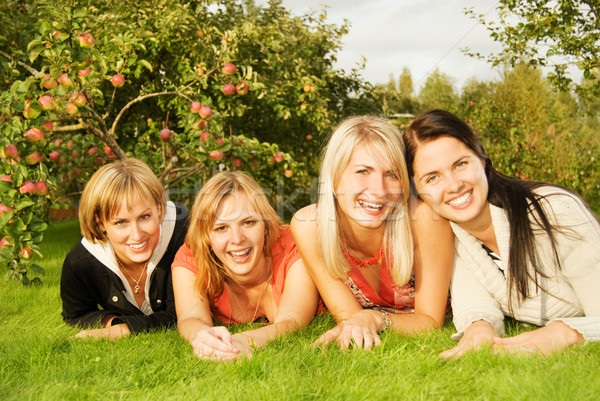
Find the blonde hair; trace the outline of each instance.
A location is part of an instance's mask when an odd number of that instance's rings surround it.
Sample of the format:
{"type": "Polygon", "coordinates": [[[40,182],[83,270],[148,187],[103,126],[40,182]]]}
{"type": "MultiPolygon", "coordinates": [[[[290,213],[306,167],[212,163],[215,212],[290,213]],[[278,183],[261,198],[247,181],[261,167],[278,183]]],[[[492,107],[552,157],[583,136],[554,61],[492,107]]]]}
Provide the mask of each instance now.
{"type": "Polygon", "coordinates": [[[253,178],[240,171],[225,171],[215,175],[206,182],[197,195],[190,214],[190,223],[186,239],[186,244],[190,249],[198,266],[198,272],[195,283],[199,296],[203,300],[208,299],[211,304],[222,293],[227,272],[223,268],[222,262],[218,259],[211,247],[210,234],[217,217],[218,209],[226,198],[241,193],[246,196],[252,207],[261,217],[265,224],[265,245],[263,251],[267,257],[272,254],[275,245],[279,239],[282,223],[263,191],[253,178]]]}
{"type": "Polygon", "coordinates": [[[85,186],[81,196],[78,211],[81,233],[86,239],[93,243],[97,242],[103,242],[107,240],[106,233],[101,229],[98,220],[103,223],[109,220],[117,213],[125,199],[129,208],[135,198],[152,200],[158,207],[159,213],[159,220],[162,221],[166,207],[166,195],[163,187],[157,177],[147,165],[141,161],[133,158],[126,158],[103,166],[95,172],[85,186]]]}
{"type": "Polygon", "coordinates": [[[406,213],[406,207],[410,193],[408,173],[404,157],[405,148],[402,136],[398,129],[385,119],[372,116],[355,116],[342,121],[332,133],[322,155],[322,163],[320,177],[318,207],[318,233],[322,252],[328,271],[332,276],[343,280],[347,278],[350,267],[339,244],[343,239],[335,196],[335,190],[354,150],[359,146],[368,144],[380,153],[389,164],[389,168],[400,180],[403,190],[401,198],[385,221],[384,244],[384,254],[393,280],[396,285],[405,285],[412,275],[413,255],[413,242],[408,215],[406,213]]]}

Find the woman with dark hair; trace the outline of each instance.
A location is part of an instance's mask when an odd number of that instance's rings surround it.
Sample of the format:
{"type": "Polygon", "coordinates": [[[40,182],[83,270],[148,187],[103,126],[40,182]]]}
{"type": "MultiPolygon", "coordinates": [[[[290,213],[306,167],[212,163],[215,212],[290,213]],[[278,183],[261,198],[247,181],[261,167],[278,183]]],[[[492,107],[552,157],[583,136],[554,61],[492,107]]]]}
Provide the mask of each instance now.
{"type": "Polygon", "coordinates": [[[561,350],[570,345],[600,340],[600,225],[597,218],[579,196],[559,186],[510,178],[494,169],[479,140],[469,126],[451,113],[434,109],[419,116],[410,125],[404,134],[407,150],[407,163],[414,187],[420,198],[441,216],[451,221],[456,238],[455,262],[451,286],[453,315],[459,341],[457,346],[443,353],[442,357],[459,357],[465,352],[487,343],[510,352],[529,352],[545,354],[561,350]],[[508,338],[500,338],[504,333],[504,316],[543,327],[508,338]]]}

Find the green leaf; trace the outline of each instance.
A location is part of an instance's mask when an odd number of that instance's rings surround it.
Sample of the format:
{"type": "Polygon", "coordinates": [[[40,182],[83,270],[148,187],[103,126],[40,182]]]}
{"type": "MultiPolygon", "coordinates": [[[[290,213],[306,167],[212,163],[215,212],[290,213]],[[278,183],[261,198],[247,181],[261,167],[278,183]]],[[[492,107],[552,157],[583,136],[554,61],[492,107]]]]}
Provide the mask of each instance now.
{"type": "Polygon", "coordinates": [[[46,230],[48,226],[48,224],[44,222],[40,221],[36,222],[34,222],[29,225],[29,229],[32,231],[37,232],[41,232],[46,230]]]}
{"type": "Polygon", "coordinates": [[[29,57],[30,62],[32,62],[37,59],[37,58],[41,52],[45,50],[45,47],[38,47],[31,51],[30,50],[29,57]]]}
{"type": "Polygon", "coordinates": [[[51,25],[46,21],[45,21],[40,24],[39,29],[40,34],[43,35],[49,31],[51,30],[51,25]]]}
{"type": "Polygon", "coordinates": [[[30,267],[31,271],[33,271],[33,272],[43,276],[45,275],[45,269],[39,265],[35,264],[32,264],[30,267]]]}
{"type": "Polygon", "coordinates": [[[583,75],[585,79],[589,79],[591,74],[590,70],[588,69],[586,69],[583,74],[583,75]]]}
{"type": "Polygon", "coordinates": [[[30,51],[30,49],[39,45],[42,44],[41,40],[37,39],[35,39],[29,42],[27,47],[27,51],[30,51]]]}
{"type": "Polygon", "coordinates": [[[32,199],[28,198],[21,198],[17,203],[15,207],[15,210],[21,210],[30,206],[34,205],[35,203],[32,199]]]}
{"type": "Polygon", "coordinates": [[[147,61],[143,59],[138,61],[141,64],[151,72],[153,71],[152,65],[147,61]]]}

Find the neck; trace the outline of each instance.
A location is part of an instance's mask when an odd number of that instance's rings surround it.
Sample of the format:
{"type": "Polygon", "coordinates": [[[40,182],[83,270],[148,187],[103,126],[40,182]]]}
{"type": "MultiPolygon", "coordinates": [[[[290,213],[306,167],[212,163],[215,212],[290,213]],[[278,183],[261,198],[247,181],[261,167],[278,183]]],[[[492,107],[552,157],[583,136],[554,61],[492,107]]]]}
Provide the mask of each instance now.
{"type": "Polygon", "coordinates": [[[459,224],[463,229],[496,252],[498,252],[498,248],[492,221],[489,205],[487,202],[486,205],[480,216],[471,222],[463,224],[459,224]]]}
{"type": "Polygon", "coordinates": [[[261,286],[270,281],[271,271],[267,258],[263,257],[260,262],[256,265],[248,275],[240,276],[236,275],[231,277],[226,278],[226,282],[233,288],[237,287],[245,291],[246,290],[261,286]]]}
{"type": "Polygon", "coordinates": [[[385,228],[385,222],[376,228],[366,228],[359,225],[349,219],[345,215],[340,217],[340,225],[342,237],[346,243],[346,247],[351,251],[357,254],[364,254],[364,256],[372,256],[379,251],[383,240],[385,228]]]}

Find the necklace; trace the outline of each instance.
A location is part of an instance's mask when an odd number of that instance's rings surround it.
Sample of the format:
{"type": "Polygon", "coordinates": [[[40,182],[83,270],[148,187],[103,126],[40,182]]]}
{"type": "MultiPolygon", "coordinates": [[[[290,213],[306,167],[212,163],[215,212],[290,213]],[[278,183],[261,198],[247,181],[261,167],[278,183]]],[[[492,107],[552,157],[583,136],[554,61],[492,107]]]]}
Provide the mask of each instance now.
{"type": "Polygon", "coordinates": [[[377,263],[383,254],[384,248],[382,243],[380,250],[372,257],[366,260],[360,260],[350,254],[351,253],[344,242],[344,253],[352,264],[356,265],[360,267],[366,267],[377,263]]]}
{"type": "Polygon", "coordinates": [[[135,284],[134,288],[135,290],[135,294],[138,294],[140,289],[139,283],[141,280],[145,272],[147,267],[148,261],[145,263],[139,278],[136,281],[133,277],[123,265],[120,260],[119,258],[116,258],[121,269],[124,272],[133,280],[135,284]]]}
{"type": "MultiPolygon", "coordinates": [[[[260,293],[259,298],[254,311],[252,318],[249,322],[254,322],[259,308],[262,297],[270,281],[270,276],[265,283],[260,293]]],[[[240,304],[232,290],[231,294],[233,296],[232,297],[236,303],[241,312],[242,308],[243,309],[240,304]]]]}

